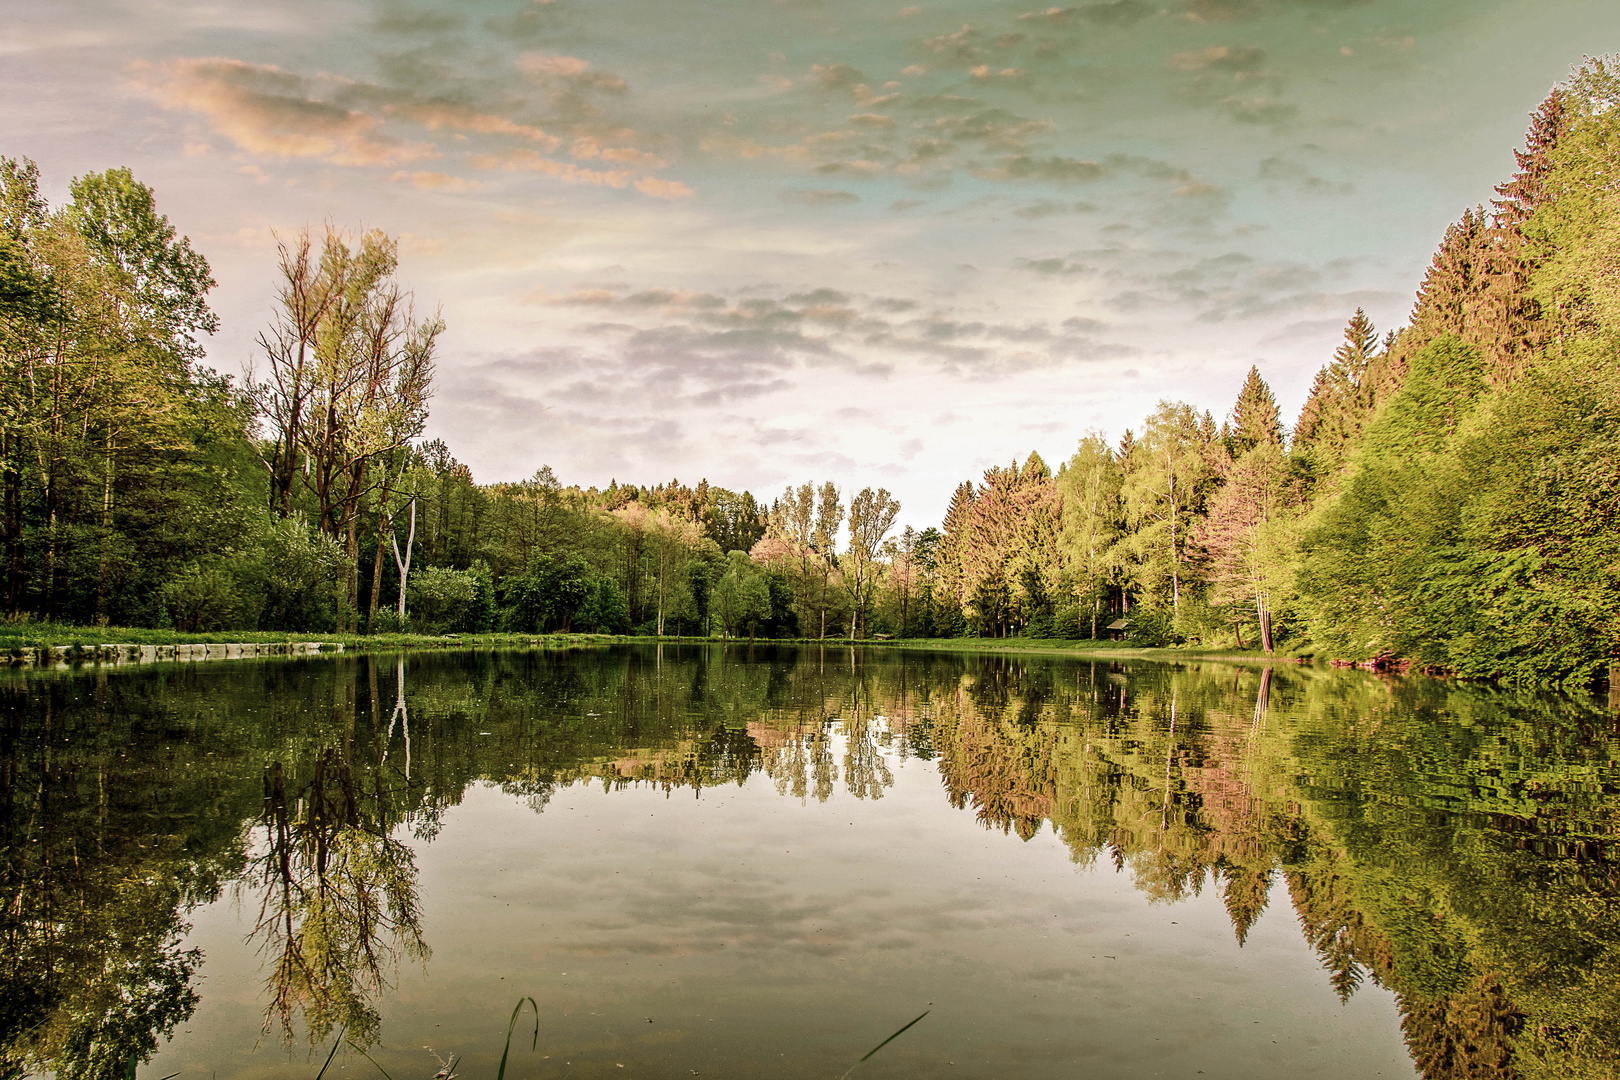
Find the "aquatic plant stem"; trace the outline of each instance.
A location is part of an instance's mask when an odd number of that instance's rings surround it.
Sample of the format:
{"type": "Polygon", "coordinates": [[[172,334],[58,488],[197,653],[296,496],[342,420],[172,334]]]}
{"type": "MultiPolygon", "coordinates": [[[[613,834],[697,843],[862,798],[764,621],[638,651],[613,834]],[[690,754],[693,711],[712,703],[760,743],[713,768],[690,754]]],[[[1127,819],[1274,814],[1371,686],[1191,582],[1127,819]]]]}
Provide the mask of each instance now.
{"type": "Polygon", "coordinates": [[[839,1080],[845,1080],[857,1068],[895,1039],[928,1015],[931,1010],[926,1011],[890,1035],[865,1055],[840,1077],[839,1080]]]}

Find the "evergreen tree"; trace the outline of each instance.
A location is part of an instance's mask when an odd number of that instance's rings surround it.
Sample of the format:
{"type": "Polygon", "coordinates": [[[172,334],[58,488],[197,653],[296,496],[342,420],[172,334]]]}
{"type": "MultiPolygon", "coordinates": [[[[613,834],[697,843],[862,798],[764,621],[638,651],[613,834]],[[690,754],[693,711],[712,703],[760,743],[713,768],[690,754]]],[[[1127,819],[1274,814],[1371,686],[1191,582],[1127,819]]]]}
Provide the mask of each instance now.
{"type": "Polygon", "coordinates": [[[1324,413],[1331,390],[1331,385],[1328,368],[1324,365],[1318,372],[1294,426],[1292,443],[1295,447],[1304,448],[1311,446],[1320,434],[1324,413]]]}
{"type": "Polygon", "coordinates": [[[1282,445],[1284,437],[1279,408],[1269,387],[1259,374],[1257,366],[1252,365],[1232,410],[1229,423],[1230,433],[1225,440],[1232,455],[1237,458],[1260,444],[1282,445]]]}
{"type": "Polygon", "coordinates": [[[1375,361],[1381,358],[1377,351],[1379,341],[1376,329],[1363,310],[1358,308],[1347,323],[1343,341],[1335,351],[1332,361],[1319,373],[1296,426],[1295,449],[1305,451],[1311,459],[1314,472],[1330,491],[1335,478],[1343,468],[1351,450],[1376,405],[1372,372],[1375,361]]]}

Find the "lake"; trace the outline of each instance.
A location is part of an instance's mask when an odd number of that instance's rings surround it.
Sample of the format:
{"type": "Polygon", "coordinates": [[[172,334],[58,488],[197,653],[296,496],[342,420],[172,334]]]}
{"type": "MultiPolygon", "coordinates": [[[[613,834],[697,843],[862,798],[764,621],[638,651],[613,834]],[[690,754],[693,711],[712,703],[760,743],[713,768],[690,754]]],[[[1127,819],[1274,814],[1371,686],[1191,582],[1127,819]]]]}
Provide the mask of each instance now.
{"type": "Polygon", "coordinates": [[[337,1077],[496,1079],[514,1007],[523,998],[506,1077],[839,1077],[910,1020],[927,1015],[855,1069],[854,1077],[1614,1077],[1620,1067],[1620,738],[1607,701],[1320,668],[1097,662],[1060,656],[675,644],[548,652],[435,652],[1,674],[0,1077],[40,1074],[113,1080],[301,1078],[337,1077]]]}

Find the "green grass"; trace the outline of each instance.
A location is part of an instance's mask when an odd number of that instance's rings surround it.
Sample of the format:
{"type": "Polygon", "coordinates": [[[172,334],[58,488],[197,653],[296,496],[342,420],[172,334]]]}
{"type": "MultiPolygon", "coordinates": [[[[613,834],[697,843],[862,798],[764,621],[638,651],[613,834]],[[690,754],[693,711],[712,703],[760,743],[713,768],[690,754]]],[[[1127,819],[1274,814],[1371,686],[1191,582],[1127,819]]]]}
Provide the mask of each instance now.
{"type": "Polygon", "coordinates": [[[26,648],[83,647],[105,644],[163,645],[198,644],[313,642],[343,645],[346,651],[471,647],[487,648],[568,647],[639,639],[593,634],[476,634],[454,635],[411,634],[332,634],[234,630],[211,632],[186,632],[169,629],[115,627],[88,627],[42,622],[0,623],[0,651],[26,648]]]}
{"type": "MultiPolygon", "coordinates": [[[[54,647],[80,649],[103,644],[155,645],[308,642],[338,645],[351,652],[460,648],[564,649],[615,644],[720,644],[721,637],[650,637],[589,633],[385,634],[335,634],[252,631],[184,632],[171,629],[79,626],[31,621],[0,623],[0,653],[54,647]]],[[[1153,648],[1112,641],[1010,637],[1006,638],[928,638],[864,640],[853,643],[866,647],[990,653],[1083,656],[1101,659],[1145,659],[1162,661],[1212,659],[1244,663],[1308,662],[1310,655],[1280,651],[1269,656],[1258,650],[1193,646],[1153,648]]],[[[840,648],[853,644],[845,637],[753,640],[756,645],[790,644],[840,648]]],[[[724,642],[733,645],[748,643],[746,637],[729,637],[724,642]]]]}
{"type": "Polygon", "coordinates": [[[862,643],[876,647],[893,647],[948,651],[1081,656],[1103,659],[1144,659],[1160,661],[1193,660],[1219,660],[1243,663],[1293,663],[1310,661],[1310,654],[1280,650],[1269,655],[1258,649],[1188,645],[1182,646],[1154,647],[1134,645],[1124,642],[1087,639],[1007,638],[897,639],[862,643]]]}

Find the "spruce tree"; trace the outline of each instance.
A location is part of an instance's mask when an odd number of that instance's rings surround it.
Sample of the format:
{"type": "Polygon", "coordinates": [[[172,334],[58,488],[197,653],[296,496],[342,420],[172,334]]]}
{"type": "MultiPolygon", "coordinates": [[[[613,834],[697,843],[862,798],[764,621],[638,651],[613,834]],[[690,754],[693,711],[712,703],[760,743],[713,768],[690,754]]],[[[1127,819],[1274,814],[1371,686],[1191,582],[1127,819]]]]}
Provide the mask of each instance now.
{"type": "Polygon", "coordinates": [[[1498,198],[1492,200],[1496,227],[1515,230],[1549,197],[1548,182],[1553,169],[1551,153],[1565,133],[1569,110],[1563,88],[1555,87],[1531,115],[1531,126],[1526,136],[1525,149],[1513,151],[1518,169],[1513,177],[1495,188],[1498,198]]]}
{"type": "Polygon", "coordinates": [[[1323,416],[1330,390],[1329,369],[1324,365],[1318,372],[1293,429],[1293,445],[1297,448],[1307,448],[1314,444],[1321,432],[1323,416]]]}
{"type": "Polygon", "coordinates": [[[1448,227],[1420,286],[1411,316],[1411,326],[1415,336],[1408,344],[1411,352],[1446,334],[1466,335],[1469,314],[1473,306],[1472,297],[1476,290],[1486,243],[1486,224],[1483,212],[1477,208],[1469,208],[1458,221],[1448,227]]]}
{"type": "Polygon", "coordinates": [[[1257,367],[1252,365],[1231,413],[1227,442],[1233,456],[1238,457],[1261,444],[1282,445],[1283,432],[1278,405],[1269,387],[1260,375],[1257,367]]]}

